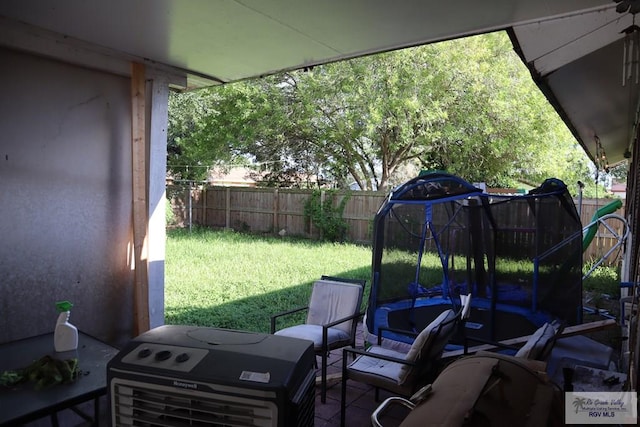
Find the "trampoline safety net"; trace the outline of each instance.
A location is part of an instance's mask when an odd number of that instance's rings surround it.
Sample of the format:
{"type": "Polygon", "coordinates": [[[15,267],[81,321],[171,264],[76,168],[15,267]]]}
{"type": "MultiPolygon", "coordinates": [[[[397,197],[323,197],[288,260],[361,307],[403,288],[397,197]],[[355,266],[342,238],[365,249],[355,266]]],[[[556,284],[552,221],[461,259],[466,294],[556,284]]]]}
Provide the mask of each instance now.
{"type": "Polygon", "coordinates": [[[545,321],[556,318],[568,325],[580,323],[582,310],[582,225],[573,201],[564,183],[556,179],[548,179],[539,187],[523,195],[490,195],[458,177],[444,173],[429,173],[412,179],[390,193],[376,215],[374,222],[372,270],[372,286],[367,312],[367,329],[375,335],[380,326],[408,330],[420,330],[444,309],[459,304],[458,295],[471,293],[473,297],[471,325],[476,325],[476,333],[484,339],[502,339],[529,334],[545,321]]]}

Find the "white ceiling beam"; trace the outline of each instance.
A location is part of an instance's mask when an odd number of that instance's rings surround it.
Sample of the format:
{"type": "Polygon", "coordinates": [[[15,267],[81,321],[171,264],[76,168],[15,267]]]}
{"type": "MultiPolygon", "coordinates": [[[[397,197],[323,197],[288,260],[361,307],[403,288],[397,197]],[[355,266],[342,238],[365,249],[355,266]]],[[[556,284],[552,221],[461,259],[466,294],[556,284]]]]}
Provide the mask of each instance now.
{"type": "Polygon", "coordinates": [[[0,16],[0,45],[11,49],[23,51],[69,63],[126,77],[131,77],[131,62],[144,63],[147,67],[147,74],[151,79],[155,76],[162,76],[172,87],[179,88],[188,87],[187,72],[178,72],[174,69],[161,64],[102,47],[46,30],[0,16]]]}
{"type": "Polygon", "coordinates": [[[610,7],[604,10],[599,10],[572,16],[546,20],[539,22],[513,26],[513,30],[517,37],[519,46],[528,62],[533,65],[539,74],[543,76],[549,74],[565,65],[623,38],[621,31],[632,24],[632,17],[628,14],[622,15],[616,12],[614,7],[610,7]]]}

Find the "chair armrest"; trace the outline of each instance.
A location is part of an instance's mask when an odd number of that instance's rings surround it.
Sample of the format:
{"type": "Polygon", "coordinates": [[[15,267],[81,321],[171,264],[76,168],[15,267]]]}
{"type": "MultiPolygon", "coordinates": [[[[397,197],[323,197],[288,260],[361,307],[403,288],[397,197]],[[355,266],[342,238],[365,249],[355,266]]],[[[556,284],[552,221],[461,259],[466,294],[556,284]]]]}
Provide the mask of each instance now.
{"type": "MultiPolygon", "coordinates": [[[[328,329],[337,325],[348,321],[357,319],[364,315],[364,312],[359,312],[341,319],[336,320],[327,324],[322,325],[322,348],[325,353],[328,349],[328,329]]],[[[355,336],[352,336],[352,344],[356,343],[355,342],[355,336]]]]}
{"type": "Polygon", "coordinates": [[[467,354],[468,348],[468,342],[476,342],[482,344],[488,344],[495,347],[499,349],[518,350],[520,347],[500,343],[500,342],[482,339],[481,338],[465,337],[464,340],[464,354],[467,354]]]}
{"type": "Polygon", "coordinates": [[[385,327],[379,327],[378,329],[377,340],[378,345],[381,345],[382,341],[382,334],[386,331],[403,335],[415,338],[419,335],[419,333],[412,331],[405,330],[385,327]]]}
{"type": "Polygon", "coordinates": [[[323,325],[322,324],[323,328],[330,328],[342,323],[359,318],[365,314],[365,312],[360,312],[334,321],[323,325]]]}
{"type": "Polygon", "coordinates": [[[363,350],[352,348],[343,348],[343,364],[346,366],[347,355],[350,353],[353,354],[362,355],[373,358],[398,363],[409,366],[417,366],[416,362],[398,358],[386,355],[373,353],[363,350]]]}
{"type": "Polygon", "coordinates": [[[410,411],[414,409],[416,405],[412,402],[404,398],[396,396],[394,396],[386,399],[375,409],[371,416],[371,422],[374,427],[383,427],[379,420],[379,418],[383,413],[387,411],[390,406],[395,405],[400,405],[405,407],[409,409],[410,411]]]}
{"type": "Polygon", "coordinates": [[[309,306],[304,306],[306,307],[301,307],[272,315],[271,318],[270,325],[271,323],[271,334],[275,333],[276,329],[276,322],[277,318],[296,313],[306,310],[308,310],[309,306]]]}

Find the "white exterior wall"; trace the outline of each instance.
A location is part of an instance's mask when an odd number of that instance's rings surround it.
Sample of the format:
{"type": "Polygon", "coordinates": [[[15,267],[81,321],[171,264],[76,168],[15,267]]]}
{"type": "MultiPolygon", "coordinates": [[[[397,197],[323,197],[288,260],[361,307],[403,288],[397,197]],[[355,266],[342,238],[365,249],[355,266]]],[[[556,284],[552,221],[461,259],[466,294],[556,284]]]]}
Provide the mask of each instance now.
{"type": "MultiPolygon", "coordinates": [[[[0,78],[4,88],[0,101],[0,343],[52,331],[57,315],[54,304],[57,300],[69,300],[74,303],[70,321],[81,330],[114,344],[124,343],[130,338],[133,330],[132,211],[130,79],[0,48],[0,78]]],[[[155,249],[150,270],[150,310],[152,327],[163,322],[164,213],[160,224],[156,215],[150,231],[155,249]]],[[[150,108],[161,113],[154,120],[166,129],[166,86],[151,84],[150,98],[164,99],[165,106],[150,108]]],[[[165,141],[162,133],[154,135],[150,138],[150,154],[163,165],[165,141]]],[[[165,190],[154,183],[150,203],[151,207],[159,207],[165,190]]],[[[154,165],[154,175],[165,177],[154,165]]]]}
{"type": "Polygon", "coordinates": [[[166,234],[166,169],[167,147],[168,105],[169,92],[167,79],[160,77],[155,77],[148,86],[147,93],[150,117],[148,121],[150,125],[148,138],[149,142],[149,209],[148,240],[149,250],[148,254],[149,300],[149,313],[150,329],[164,324],[164,282],[166,234]]]}

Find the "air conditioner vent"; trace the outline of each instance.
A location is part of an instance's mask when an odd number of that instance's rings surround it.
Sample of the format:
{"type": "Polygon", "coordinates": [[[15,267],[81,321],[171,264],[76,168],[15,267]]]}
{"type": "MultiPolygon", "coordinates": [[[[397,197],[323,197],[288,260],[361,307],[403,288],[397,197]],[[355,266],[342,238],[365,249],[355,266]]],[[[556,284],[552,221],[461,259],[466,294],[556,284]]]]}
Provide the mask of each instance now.
{"type": "Polygon", "coordinates": [[[296,419],[295,426],[313,426],[315,419],[315,374],[312,372],[301,390],[301,399],[297,400],[295,405],[296,419]]]}
{"type": "Polygon", "coordinates": [[[273,402],[229,395],[180,390],[176,391],[169,387],[149,384],[137,384],[126,381],[124,383],[116,382],[113,386],[113,401],[115,410],[114,419],[118,426],[229,426],[235,427],[254,426],[277,426],[277,407],[273,402]]]}

